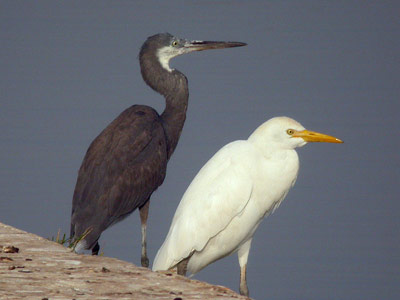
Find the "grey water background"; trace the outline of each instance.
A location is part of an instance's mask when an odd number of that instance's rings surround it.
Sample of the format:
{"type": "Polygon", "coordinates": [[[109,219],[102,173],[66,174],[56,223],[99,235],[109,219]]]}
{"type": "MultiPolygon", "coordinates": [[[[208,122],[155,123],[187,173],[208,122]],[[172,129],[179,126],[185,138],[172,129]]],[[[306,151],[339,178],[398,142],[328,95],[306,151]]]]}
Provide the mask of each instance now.
{"type": "MultiPolygon", "coordinates": [[[[0,221],[46,237],[55,236],[58,230],[68,233],[72,195],[79,166],[90,143],[121,111],[134,104],[146,104],[162,112],[165,100],[147,87],[141,78],[137,56],[140,47],[147,37],[158,32],[167,32],[190,39],[247,41],[248,47],[196,53],[174,59],[170,64],[184,73],[189,79],[190,95],[187,119],[179,144],[169,164],[165,183],[153,194],[148,227],[148,248],[151,262],[164,239],[177,206],[187,186],[201,167],[217,150],[230,141],[247,138],[256,127],[273,116],[288,115],[309,129],[334,135],[344,140],[344,144],[309,144],[298,150],[302,165],[297,182],[277,211],[263,222],[256,233],[249,258],[248,280],[251,297],[259,299],[400,299],[400,285],[399,121],[400,69],[400,7],[397,1],[2,1],[0,5],[0,221]]],[[[140,225],[138,211],[128,218],[106,231],[100,241],[104,254],[140,265],[140,225]]],[[[235,254],[207,267],[193,278],[238,290],[239,268],[235,254]]]]}

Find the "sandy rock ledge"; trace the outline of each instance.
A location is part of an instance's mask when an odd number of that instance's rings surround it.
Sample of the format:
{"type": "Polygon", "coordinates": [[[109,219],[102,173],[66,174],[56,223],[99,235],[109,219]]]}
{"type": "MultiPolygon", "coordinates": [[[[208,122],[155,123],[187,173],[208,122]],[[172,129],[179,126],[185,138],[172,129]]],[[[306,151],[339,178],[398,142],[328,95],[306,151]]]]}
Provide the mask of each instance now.
{"type": "Polygon", "coordinates": [[[103,299],[163,299],[178,300],[201,299],[247,299],[227,288],[213,285],[179,276],[168,272],[160,273],[151,271],[117,259],[99,256],[79,255],[71,252],[65,247],[33,234],[28,233],[10,226],[0,223],[0,299],[39,299],[43,300],[64,299],[103,299]]]}

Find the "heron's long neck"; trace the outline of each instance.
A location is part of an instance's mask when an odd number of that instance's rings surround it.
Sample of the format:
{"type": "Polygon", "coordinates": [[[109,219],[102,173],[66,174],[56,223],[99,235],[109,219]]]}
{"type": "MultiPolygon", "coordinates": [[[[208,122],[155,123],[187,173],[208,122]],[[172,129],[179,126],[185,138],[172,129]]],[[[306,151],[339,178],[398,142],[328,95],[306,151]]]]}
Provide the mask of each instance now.
{"type": "Polygon", "coordinates": [[[188,96],[189,96],[187,79],[183,74],[176,70],[170,72],[163,68],[156,57],[146,57],[142,56],[140,60],[142,76],[146,83],[153,89],[164,96],[166,100],[166,106],[161,116],[166,134],[168,150],[168,157],[169,159],[177,145],[186,117],[186,112],[188,104],[188,96]]]}

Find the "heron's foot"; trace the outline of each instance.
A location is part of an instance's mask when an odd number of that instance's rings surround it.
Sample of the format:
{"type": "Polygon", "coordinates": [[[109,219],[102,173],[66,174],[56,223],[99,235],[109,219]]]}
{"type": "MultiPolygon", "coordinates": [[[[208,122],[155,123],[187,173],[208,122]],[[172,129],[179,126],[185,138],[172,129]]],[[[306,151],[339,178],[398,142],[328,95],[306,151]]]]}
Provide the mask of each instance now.
{"type": "Polygon", "coordinates": [[[240,284],[240,288],[239,290],[241,295],[248,297],[249,297],[249,291],[247,285],[248,284],[240,284]]]}
{"type": "Polygon", "coordinates": [[[149,266],[149,260],[147,256],[142,256],[141,259],[141,263],[142,267],[148,268],[149,266]]]}

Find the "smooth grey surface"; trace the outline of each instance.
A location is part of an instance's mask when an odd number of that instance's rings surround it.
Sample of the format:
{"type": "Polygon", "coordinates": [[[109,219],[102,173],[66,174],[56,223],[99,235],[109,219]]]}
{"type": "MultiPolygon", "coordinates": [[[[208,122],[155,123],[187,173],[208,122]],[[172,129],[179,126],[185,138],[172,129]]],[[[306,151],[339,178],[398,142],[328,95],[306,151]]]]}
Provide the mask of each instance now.
{"type": "MultiPolygon", "coordinates": [[[[399,147],[400,43],[400,5],[395,1],[86,1],[0,1],[0,191],[0,221],[46,237],[55,236],[58,229],[68,234],[72,196],[78,169],[89,144],[110,121],[131,104],[147,104],[162,112],[164,99],[146,86],[141,77],[137,57],[139,49],[148,35],[166,31],[187,39],[247,41],[248,47],[196,53],[174,59],[171,65],[185,73],[189,80],[190,94],[188,115],[180,142],[169,164],[166,180],[160,189],[153,194],[150,213],[148,245],[151,262],[164,239],[181,196],[198,170],[220,147],[233,140],[246,138],[261,123],[273,116],[287,115],[302,123],[308,129],[334,135],[346,141],[342,145],[310,144],[299,150],[301,166],[297,183],[279,209],[261,224],[254,238],[249,260],[248,280],[251,297],[259,299],[400,299],[399,147]]],[[[100,241],[104,254],[140,264],[140,222],[137,211],[132,216],[105,232],[100,241]]],[[[239,271],[236,254],[205,268],[194,278],[238,289],[239,271]]]]}

